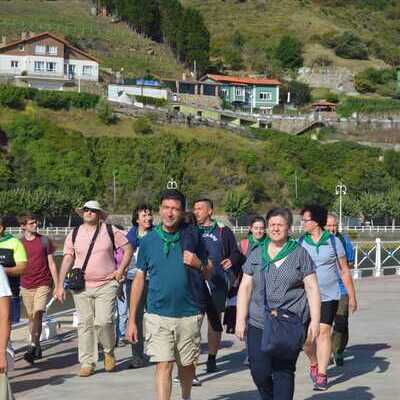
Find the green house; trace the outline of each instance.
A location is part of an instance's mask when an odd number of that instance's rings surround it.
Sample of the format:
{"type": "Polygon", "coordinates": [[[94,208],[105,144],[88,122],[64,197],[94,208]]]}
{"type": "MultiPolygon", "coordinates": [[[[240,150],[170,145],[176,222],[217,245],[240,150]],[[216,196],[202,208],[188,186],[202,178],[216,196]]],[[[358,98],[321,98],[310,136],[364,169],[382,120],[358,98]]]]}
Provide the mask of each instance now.
{"type": "Polygon", "coordinates": [[[281,82],[275,79],[242,77],[238,77],[222,75],[208,74],[201,79],[203,82],[219,84],[218,88],[219,94],[227,102],[236,108],[252,112],[256,110],[265,113],[271,112],[272,108],[279,104],[279,90],[281,82]]]}

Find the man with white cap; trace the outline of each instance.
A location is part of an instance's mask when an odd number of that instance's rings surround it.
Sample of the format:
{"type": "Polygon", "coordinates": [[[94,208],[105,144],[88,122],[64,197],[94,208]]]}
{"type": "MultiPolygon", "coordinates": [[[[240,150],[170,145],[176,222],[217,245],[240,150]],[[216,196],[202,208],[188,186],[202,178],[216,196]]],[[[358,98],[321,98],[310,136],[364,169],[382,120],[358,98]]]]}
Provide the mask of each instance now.
{"type": "Polygon", "coordinates": [[[71,275],[80,276],[82,282],[82,289],[73,291],[74,301],[79,315],[78,334],[79,359],[81,366],[79,374],[82,377],[88,377],[94,373],[96,348],[96,335],[104,350],[104,365],[106,372],[112,372],[115,368],[114,348],[116,340],[114,318],[119,281],[123,279],[132,256],[132,248],[125,236],[124,232],[104,222],[108,216],[97,201],[88,201],[80,208],[76,210],[83,220],[83,224],[76,228],[67,236],[64,246],[64,256],[61,268],[56,296],[61,301],[65,300],[64,283],[65,278],[72,265],[71,275]],[[123,258],[117,271],[114,256],[114,251],[119,248],[123,248],[124,252],[123,258]]]}

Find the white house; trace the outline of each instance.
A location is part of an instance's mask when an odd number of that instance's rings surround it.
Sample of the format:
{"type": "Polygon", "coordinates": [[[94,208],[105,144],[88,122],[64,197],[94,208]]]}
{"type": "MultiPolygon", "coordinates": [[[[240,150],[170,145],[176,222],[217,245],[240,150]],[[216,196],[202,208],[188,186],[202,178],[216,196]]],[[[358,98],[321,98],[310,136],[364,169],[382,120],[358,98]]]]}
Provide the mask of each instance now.
{"type": "Polygon", "coordinates": [[[168,90],[164,88],[160,87],[155,87],[140,85],[129,85],[109,84],[108,87],[108,100],[121,103],[130,105],[134,104],[133,96],[142,96],[168,100],[168,90]]]}
{"type": "Polygon", "coordinates": [[[44,32],[36,35],[31,35],[23,33],[20,40],[7,43],[4,37],[0,46],[0,75],[27,82],[29,86],[41,89],[46,89],[63,90],[65,84],[75,84],[79,85],[81,81],[92,81],[97,82],[99,77],[99,63],[95,58],[83,51],[73,46],[64,39],[58,37],[48,32],[44,32]]]}

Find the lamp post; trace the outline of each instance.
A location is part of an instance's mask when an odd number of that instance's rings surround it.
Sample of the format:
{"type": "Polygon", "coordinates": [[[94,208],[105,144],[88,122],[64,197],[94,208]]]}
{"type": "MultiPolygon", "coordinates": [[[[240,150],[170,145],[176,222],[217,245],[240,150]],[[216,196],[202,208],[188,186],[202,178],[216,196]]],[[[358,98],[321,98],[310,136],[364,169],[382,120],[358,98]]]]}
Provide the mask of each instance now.
{"type": "Polygon", "coordinates": [[[347,188],[341,181],[336,187],[336,195],[339,195],[339,232],[342,232],[342,227],[343,229],[342,222],[342,196],[347,194],[347,188]]]}

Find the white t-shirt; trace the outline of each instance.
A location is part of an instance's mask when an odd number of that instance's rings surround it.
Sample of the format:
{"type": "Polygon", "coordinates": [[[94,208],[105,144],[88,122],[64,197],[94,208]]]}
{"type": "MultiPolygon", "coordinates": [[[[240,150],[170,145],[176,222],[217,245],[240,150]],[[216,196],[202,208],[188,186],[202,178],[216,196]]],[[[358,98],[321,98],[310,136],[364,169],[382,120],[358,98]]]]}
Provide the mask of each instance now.
{"type": "Polygon", "coordinates": [[[12,296],[12,293],[9,284],[8,278],[6,274],[2,265],[0,265],[0,297],[3,297],[12,296]]]}

